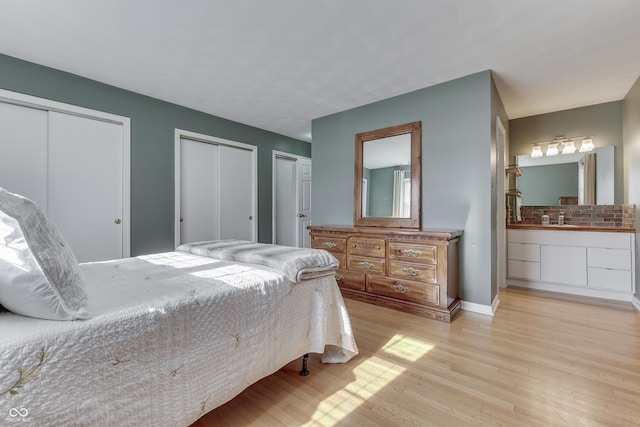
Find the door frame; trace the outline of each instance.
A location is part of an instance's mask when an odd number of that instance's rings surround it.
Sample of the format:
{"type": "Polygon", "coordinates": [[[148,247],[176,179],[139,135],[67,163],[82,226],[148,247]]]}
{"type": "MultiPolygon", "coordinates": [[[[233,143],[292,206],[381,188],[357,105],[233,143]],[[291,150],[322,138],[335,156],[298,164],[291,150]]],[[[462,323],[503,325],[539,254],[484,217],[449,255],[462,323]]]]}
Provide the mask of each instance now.
{"type": "Polygon", "coordinates": [[[496,186],[497,202],[496,211],[496,225],[497,251],[496,255],[497,259],[496,268],[497,283],[496,290],[499,294],[500,288],[506,288],[506,263],[507,259],[506,246],[506,187],[507,181],[505,172],[507,165],[507,153],[506,130],[499,116],[496,116],[496,186]]]}
{"type": "MultiPolygon", "coordinates": [[[[272,150],[272,228],[272,242],[276,242],[276,203],[275,205],[277,188],[276,181],[276,158],[283,158],[296,161],[296,187],[294,191],[294,197],[296,209],[296,212],[299,204],[298,173],[298,160],[313,160],[309,157],[298,155],[276,150],[272,150]]],[[[296,243],[300,240],[298,229],[296,226],[296,243]]]]}
{"type": "Polygon", "coordinates": [[[180,143],[181,139],[189,139],[194,141],[216,145],[223,145],[246,150],[251,152],[251,172],[253,176],[251,194],[251,200],[253,223],[251,232],[252,234],[252,241],[257,241],[258,230],[257,189],[258,184],[257,163],[257,146],[204,134],[181,129],[175,128],[174,137],[174,238],[174,246],[177,248],[180,244],[180,174],[180,143]]]}
{"type": "Polygon", "coordinates": [[[130,239],[131,233],[130,198],[131,154],[130,143],[131,133],[130,118],[74,105],[1,89],[0,90],[0,102],[47,111],[52,111],[111,123],[122,126],[122,141],[123,145],[122,164],[123,171],[122,182],[122,205],[123,209],[122,216],[122,254],[123,258],[127,258],[131,256],[131,249],[130,239]]]}

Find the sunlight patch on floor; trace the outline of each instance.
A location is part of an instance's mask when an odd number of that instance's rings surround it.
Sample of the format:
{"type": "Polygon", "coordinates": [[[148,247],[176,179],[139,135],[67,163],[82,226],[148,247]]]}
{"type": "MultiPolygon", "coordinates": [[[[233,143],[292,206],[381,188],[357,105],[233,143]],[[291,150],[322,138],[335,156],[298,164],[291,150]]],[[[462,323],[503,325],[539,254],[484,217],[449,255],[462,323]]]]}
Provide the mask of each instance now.
{"type": "MultiPolygon", "coordinates": [[[[409,368],[401,367],[395,362],[373,355],[360,363],[352,372],[355,380],[322,401],[309,421],[306,425],[316,425],[331,426],[337,424],[365,402],[389,385],[409,368]]],[[[402,335],[397,334],[381,348],[384,352],[392,356],[414,363],[435,347],[433,344],[402,335]]]]}
{"type": "Polygon", "coordinates": [[[388,341],[382,349],[385,352],[408,361],[414,362],[418,360],[434,348],[433,344],[415,339],[401,334],[396,334],[393,338],[388,341]]]}

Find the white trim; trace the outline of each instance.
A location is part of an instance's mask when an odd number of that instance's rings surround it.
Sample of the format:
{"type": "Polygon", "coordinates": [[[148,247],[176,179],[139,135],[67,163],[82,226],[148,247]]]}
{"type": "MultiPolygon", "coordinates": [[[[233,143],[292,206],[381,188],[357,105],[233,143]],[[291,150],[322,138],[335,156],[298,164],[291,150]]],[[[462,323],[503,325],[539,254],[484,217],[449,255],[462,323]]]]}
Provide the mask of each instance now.
{"type": "Polygon", "coordinates": [[[619,301],[631,301],[634,296],[632,292],[624,292],[604,290],[553,283],[512,279],[507,279],[507,285],[510,286],[533,289],[554,292],[583,296],[619,301]]]}
{"type": "Polygon", "coordinates": [[[461,309],[467,311],[473,312],[481,314],[493,316],[498,308],[500,302],[498,294],[496,295],[491,305],[490,306],[464,301],[461,302],[461,309]]]}
{"type": "Polygon", "coordinates": [[[507,180],[505,170],[507,166],[506,157],[506,132],[501,119],[497,114],[496,119],[496,192],[497,199],[496,202],[496,253],[497,259],[496,268],[497,282],[496,284],[497,292],[502,288],[506,287],[507,242],[506,223],[506,200],[505,193],[507,185],[507,180]]]}
{"type": "Polygon", "coordinates": [[[252,207],[253,227],[252,234],[254,243],[258,238],[258,196],[257,192],[258,184],[258,171],[257,167],[258,155],[258,147],[254,145],[203,134],[176,128],[174,135],[174,229],[174,244],[177,248],[180,243],[180,224],[179,220],[180,216],[180,140],[183,138],[205,143],[217,145],[223,145],[250,151],[252,156],[251,167],[253,175],[253,180],[251,193],[252,207]]]}
{"type": "Polygon", "coordinates": [[[640,299],[637,298],[639,297],[633,296],[632,300],[631,301],[632,303],[639,312],[640,310],[640,299]]]}
{"type": "Polygon", "coordinates": [[[272,150],[272,223],[272,243],[276,241],[276,207],[275,203],[276,197],[276,158],[282,158],[296,161],[296,194],[294,195],[296,202],[296,206],[298,206],[299,198],[297,183],[298,181],[297,176],[298,160],[307,160],[311,161],[311,158],[304,156],[297,155],[277,150],[272,150]]]}
{"type": "Polygon", "coordinates": [[[122,136],[123,150],[122,165],[123,169],[122,184],[122,205],[123,209],[122,216],[123,229],[122,242],[122,250],[123,258],[131,257],[131,241],[130,243],[131,229],[130,200],[131,184],[130,180],[131,172],[131,133],[130,118],[101,111],[64,103],[11,91],[0,89],[0,102],[48,111],[52,111],[111,123],[122,126],[122,136]]]}

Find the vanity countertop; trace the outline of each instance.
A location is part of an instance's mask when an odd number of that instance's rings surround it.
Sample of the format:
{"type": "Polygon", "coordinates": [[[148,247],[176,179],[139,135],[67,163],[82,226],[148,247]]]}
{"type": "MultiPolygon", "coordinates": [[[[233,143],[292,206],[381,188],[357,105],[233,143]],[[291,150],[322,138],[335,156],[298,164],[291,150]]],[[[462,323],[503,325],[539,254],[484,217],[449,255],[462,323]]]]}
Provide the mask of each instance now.
{"type": "Polygon", "coordinates": [[[551,224],[553,225],[531,224],[510,224],[505,228],[510,229],[542,230],[567,231],[610,232],[631,233],[635,233],[635,229],[633,228],[612,227],[602,226],[589,226],[573,225],[567,224],[563,225],[551,224]]]}

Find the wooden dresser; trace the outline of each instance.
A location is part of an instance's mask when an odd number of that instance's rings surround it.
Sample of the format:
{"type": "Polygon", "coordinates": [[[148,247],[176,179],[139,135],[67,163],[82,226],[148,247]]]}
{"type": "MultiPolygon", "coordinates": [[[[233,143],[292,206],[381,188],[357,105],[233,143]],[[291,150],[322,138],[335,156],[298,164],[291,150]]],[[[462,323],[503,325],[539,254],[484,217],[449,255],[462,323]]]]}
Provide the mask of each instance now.
{"type": "Polygon", "coordinates": [[[328,226],[309,226],[311,237],[311,247],[327,250],[337,258],[339,262],[336,278],[344,297],[350,298],[447,322],[451,321],[460,309],[461,302],[458,296],[458,243],[462,230],[433,231],[375,228],[348,228],[328,226]]]}

